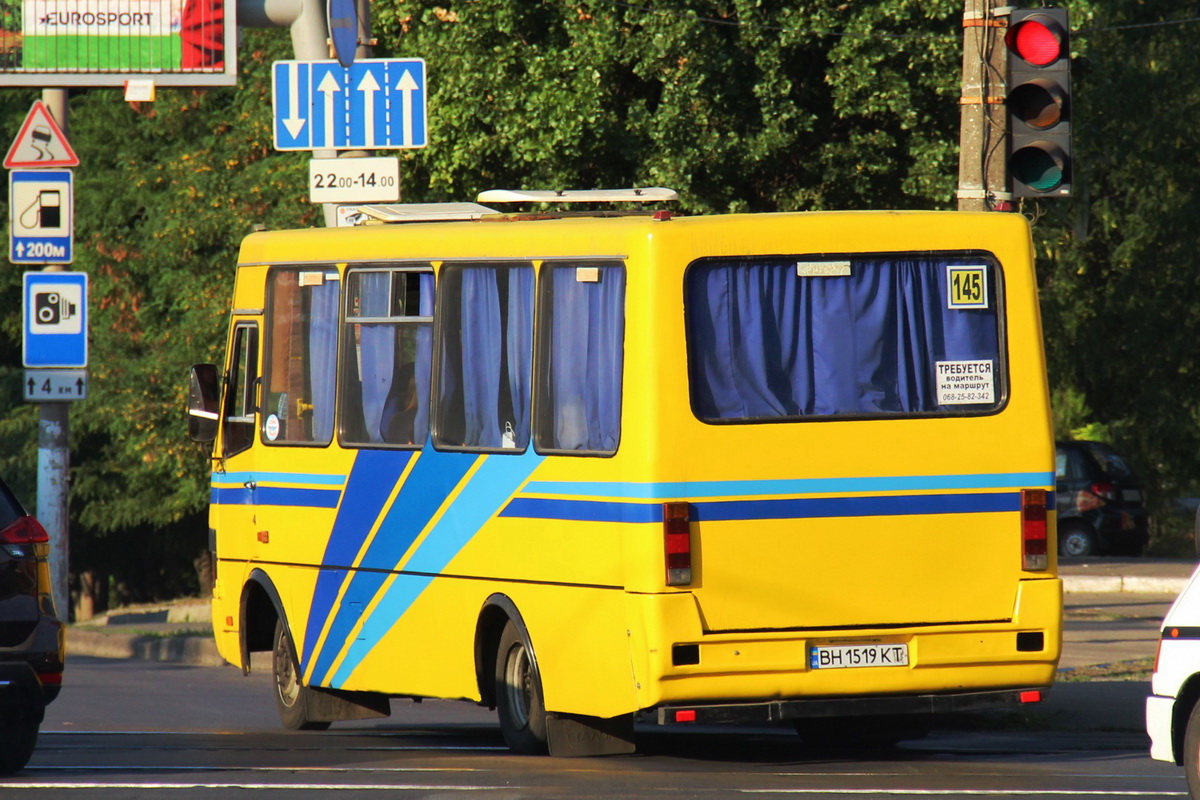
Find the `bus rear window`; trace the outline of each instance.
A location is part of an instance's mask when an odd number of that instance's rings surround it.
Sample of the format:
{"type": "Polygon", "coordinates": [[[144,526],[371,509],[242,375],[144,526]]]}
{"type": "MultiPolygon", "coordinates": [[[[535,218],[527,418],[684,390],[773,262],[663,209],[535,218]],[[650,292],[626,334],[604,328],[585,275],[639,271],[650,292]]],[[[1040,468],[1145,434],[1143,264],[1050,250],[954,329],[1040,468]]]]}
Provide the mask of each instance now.
{"type": "Polygon", "coordinates": [[[701,259],[690,266],[684,279],[691,402],[696,417],[709,422],[740,421],[753,422],[824,418],[855,418],[993,413],[1002,404],[1006,392],[1001,343],[999,270],[990,254],[948,253],[795,256],[701,259]]]}

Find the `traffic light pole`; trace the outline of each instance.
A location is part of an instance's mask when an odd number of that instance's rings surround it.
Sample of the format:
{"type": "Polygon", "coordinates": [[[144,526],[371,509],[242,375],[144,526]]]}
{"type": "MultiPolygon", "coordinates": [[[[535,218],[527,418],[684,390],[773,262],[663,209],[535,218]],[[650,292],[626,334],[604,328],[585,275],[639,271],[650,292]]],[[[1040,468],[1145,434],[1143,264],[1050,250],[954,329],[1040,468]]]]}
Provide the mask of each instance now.
{"type": "Polygon", "coordinates": [[[1004,36],[1010,7],[997,9],[993,0],[965,0],[962,79],[960,103],[960,156],[957,206],[960,211],[1010,210],[1011,204],[1006,172],[1007,150],[1007,120],[1004,103],[1005,93],[1006,55],[1004,36]]]}

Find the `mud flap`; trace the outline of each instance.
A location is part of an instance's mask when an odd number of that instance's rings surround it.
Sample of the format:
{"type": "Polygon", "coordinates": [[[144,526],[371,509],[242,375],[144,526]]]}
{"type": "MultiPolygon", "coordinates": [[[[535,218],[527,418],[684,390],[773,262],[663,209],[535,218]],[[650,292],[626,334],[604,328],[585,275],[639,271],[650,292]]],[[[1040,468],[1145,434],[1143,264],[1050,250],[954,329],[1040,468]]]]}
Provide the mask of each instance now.
{"type": "Polygon", "coordinates": [[[388,695],[372,692],[349,691],[316,687],[309,687],[311,691],[308,697],[308,717],[313,721],[327,722],[336,721],[390,717],[390,703],[388,695]]]}
{"type": "Polygon", "coordinates": [[[547,714],[547,739],[550,755],[557,757],[572,757],[629,754],[635,752],[633,715],[624,715],[608,719],[588,716],[552,712],[547,714]]]}

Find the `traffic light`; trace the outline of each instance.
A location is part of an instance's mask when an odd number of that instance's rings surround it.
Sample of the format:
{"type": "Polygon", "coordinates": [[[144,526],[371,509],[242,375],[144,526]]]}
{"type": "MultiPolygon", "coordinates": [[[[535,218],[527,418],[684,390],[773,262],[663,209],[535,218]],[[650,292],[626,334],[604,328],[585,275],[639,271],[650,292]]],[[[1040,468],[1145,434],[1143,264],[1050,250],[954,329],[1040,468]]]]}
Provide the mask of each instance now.
{"type": "Polygon", "coordinates": [[[1006,100],[1009,122],[1009,152],[1008,169],[1014,197],[1062,197],[1070,195],[1072,179],[1069,23],[1067,9],[1038,8],[1012,10],[1005,40],[1007,49],[1008,77],[1006,100]]]}

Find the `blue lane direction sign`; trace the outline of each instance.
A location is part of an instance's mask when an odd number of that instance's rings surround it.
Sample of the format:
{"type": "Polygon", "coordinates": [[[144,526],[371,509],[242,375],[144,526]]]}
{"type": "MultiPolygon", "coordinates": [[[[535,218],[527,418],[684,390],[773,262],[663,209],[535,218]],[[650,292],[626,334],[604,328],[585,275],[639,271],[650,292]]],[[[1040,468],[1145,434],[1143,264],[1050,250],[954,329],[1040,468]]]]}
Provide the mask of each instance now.
{"type": "Polygon", "coordinates": [[[12,170],[9,175],[10,245],[10,261],[17,264],[70,264],[73,260],[73,172],[68,169],[39,169],[35,170],[12,170]]]}
{"type": "Polygon", "coordinates": [[[273,64],[274,141],[276,150],[363,149],[408,149],[425,147],[427,139],[425,63],[420,59],[363,59],[346,68],[336,61],[280,61],[273,64]]]}
{"type": "Polygon", "coordinates": [[[88,359],[88,331],[87,274],[80,272],[25,272],[23,276],[23,365],[27,368],[86,368],[88,359]]]}

